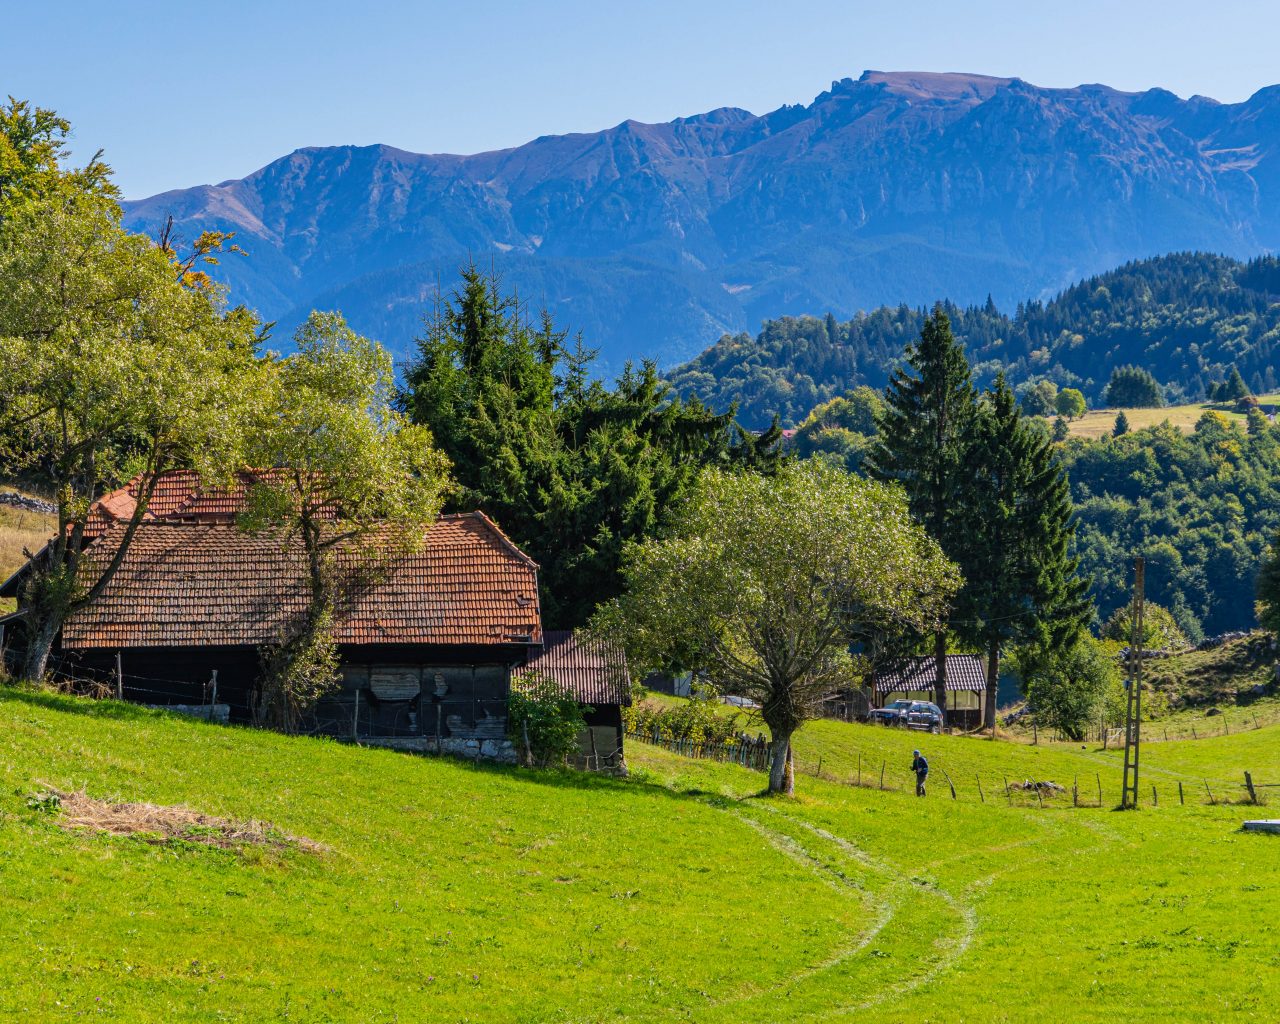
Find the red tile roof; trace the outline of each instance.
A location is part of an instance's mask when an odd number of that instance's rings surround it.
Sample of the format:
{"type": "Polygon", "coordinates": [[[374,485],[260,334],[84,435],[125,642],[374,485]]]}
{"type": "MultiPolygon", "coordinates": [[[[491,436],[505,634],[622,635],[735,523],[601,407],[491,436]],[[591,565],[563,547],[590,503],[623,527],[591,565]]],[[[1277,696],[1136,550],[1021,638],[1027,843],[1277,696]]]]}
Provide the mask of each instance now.
{"type": "Polygon", "coordinates": [[[528,685],[536,675],[549,677],[581,703],[589,705],[630,705],[630,686],[625,655],[621,648],[611,643],[568,631],[546,631],[543,636],[543,648],[513,673],[513,687],[528,685]]]}
{"type": "MultiPolygon", "coordinates": [[[[158,476],[143,522],[173,521],[186,522],[231,522],[243,508],[248,491],[256,479],[268,478],[274,471],[239,471],[227,487],[204,485],[196,472],[188,470],[175,470],[158,476]]],[[[136,477],[123,487],[104,495],[91,508],[86,524],[86,536],[98,537],[115,523],[128,521],[135,512],[142,488],[141,477],[136,477]]]]}
{"type": "MultiPolygon", "coordinates": [[[[69,649],[151,646],[255,645],[271,641],[308,600],[305,560],[299,543],[284,543],[278,536],[248,535],[229,522],[143,522],[119,570],[100,599],[70,617],[63,630],[63,645],[69,649]]],[[[442,516],[430,527],[424,548],[402,560],[387,578],[359,597],[340,616],[335,637],[341,643],[508,644],[542,640],[535,565],[485,515],[478,513],[442,516]]],[[[108,558],[125,526],[116,522],[91,547],[95,560],[108,558]]],[[[175,505],[166,491],[163,507],[174,510],[190,507],[193,491],[175,505]]]]}

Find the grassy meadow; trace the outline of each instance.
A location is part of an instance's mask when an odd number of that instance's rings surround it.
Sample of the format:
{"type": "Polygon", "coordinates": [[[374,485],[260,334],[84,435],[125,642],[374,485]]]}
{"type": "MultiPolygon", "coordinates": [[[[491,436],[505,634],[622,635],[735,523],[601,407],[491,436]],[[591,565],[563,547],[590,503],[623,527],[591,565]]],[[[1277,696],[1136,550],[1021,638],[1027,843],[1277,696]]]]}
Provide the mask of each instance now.
{"type": "MultiPolygon", "coordinates": [[[[1243,426],[1247,417],[1228,406],[1211,403],[1191,403],[1157,408],[1113,408],[1091,409],[1081,417],[1070,422],[1069,429],[1072,436],[1095,439],[1112,434],[1116,417],[1121,410],[1126,414],[1131,431],[1153,426],[1167,421],[1185,433],[1193,432],[1197,422],[1206,411],[1214,411],[1243,426]]],[[[1258,395],[1259,402],[1265,405],[1280,402],[1280,394],[1258,395]]]]}
{"type": "Polygon", "coordinates": [[[1148,745],[1143,776],[1160,787],[1160,807],[1118,814],[1119,756],[1089,746],[1012,744],[829,722],[812,723],[799,734],[797,799],[760,800],[761,775],[632,743],[630,780],[469,765],[183,720],[131,706],[0,689],[0,1019],[380,1021],[775,1021],[1272,1020],[1280,988],[1280,925],[1270,909],[1280,891],[1280,839],[1240,833],[1240,773],[1280,782],[1280,728],[1202,740],[1148,745]],[[45,786],[111,799],[182,805],[235,820],[262,820],[326,846],[326,852],[236,849],[69,831],[27,799],[45,786]],[[1068,798],[1005,798],[999,778],[1050,778],[1063,784],[1100,772],[1107,806],[1073,808],[1068,798]],[[935,768],[929,799],[908,795],[905,767],[914,745],[924,746],[935,768]],[[845,784],[859,757],[886,762],[887,790],[845,784]],[[1191,783],[1208,778],[1220,803],[1191,798],[1191,783]],[[946,791],[943,768],[956,780],[959,800],[946,791]],[[1176,804],[1176,781],[1187,782],[1187,804],[1176,804]]]}

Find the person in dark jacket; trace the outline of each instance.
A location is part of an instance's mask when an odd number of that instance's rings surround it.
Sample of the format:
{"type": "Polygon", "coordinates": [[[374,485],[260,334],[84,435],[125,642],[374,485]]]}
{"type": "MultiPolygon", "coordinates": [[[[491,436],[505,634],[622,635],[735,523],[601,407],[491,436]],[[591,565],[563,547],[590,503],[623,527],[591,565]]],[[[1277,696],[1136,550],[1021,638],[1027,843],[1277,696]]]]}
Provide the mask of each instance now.
{"type": "Polygon", "coordinates": [[[916,795],[923,798],[926,794],[926,782],[929,769],[927,761],[919,750],[915,750],[912,765],[912,770],[915,774],[916,778],[916,795]]]}

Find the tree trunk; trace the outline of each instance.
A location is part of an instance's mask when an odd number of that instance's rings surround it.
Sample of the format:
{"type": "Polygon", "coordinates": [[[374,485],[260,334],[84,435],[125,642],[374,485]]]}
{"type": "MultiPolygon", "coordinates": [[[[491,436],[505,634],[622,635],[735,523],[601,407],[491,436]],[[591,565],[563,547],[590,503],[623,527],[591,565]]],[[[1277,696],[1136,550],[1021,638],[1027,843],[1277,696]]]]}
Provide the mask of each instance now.
{"type": "Polygon", "coordinates": [[[772,794],[792,795],[794,791],[794,778],[789,768],[790,758],[790,735],[775,735],[771,747],[771,759],[768,792],[772,794]]]}
{"type": "Polygon", "coordinates": [[[935,637],[935,702],[945,715],[946,707],[946,635],[944,631],[939,631],[935,637]]]}
{"type": "Polygon", "coordinates": [[[58,630],[58,625],[51,616],[46,616],[37,620],[27,632],[27,647],[21,673],[24,681],[39,682],[43,679],[47,671],[49,659],[58,630]]]}
{"type": "Polygon", "coordinates": [[[988,651],[987,682],[983,726],[989,729],[994,740],[996,733],[996,701],[999,677],[1000,645],[998,641],[992,641],[988,651]]]}

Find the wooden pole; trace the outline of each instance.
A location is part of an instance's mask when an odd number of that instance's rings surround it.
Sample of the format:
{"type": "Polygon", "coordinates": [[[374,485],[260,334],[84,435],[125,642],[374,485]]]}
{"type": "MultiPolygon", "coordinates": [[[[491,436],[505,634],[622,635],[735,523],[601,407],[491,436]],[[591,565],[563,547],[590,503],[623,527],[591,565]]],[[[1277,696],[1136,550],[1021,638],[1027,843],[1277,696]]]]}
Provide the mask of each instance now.
{"type": "Polygon", "coordinates": [[[1244,774],[1246,787],[1249,793],[1250,799],[1252,804],[1256,805],[1259,803],[1250,772],[1246,771],[1244,774]]]}
{"type": "Polygon", "coordinates": [[[117,649],[116,658],[116,696],[117,700],[124,700],[124,687],[122,665],[122,652],[117,649]]]}
{"type": "Polygon", "coordinates": [[[358,722],[360,698],[360,691],[358,688],[354,691],[355,695],[353,713],[353,731],[352,733],[353,739],[358,739],[358,722]]]}
{"type": "Polygon", "coordinates": [[[957,796],[955,788],[945,768],[942,768],[943,773],[948,782],[953,800],[957,799],[957,796]]]}
{"type": "Polygon", "coordinates": [[[1033,782],[1033,784],[1040,808],[1043,809],[1043,801],[1041,793],[1041,788],[1039,782],[1033,782]]]}
{"type": "Polygon", "coordinates": [[[1194,740],[1198,739],[1195,728],[1194,724],[1192,724],[1191,729],[1192,727],[1193,739],[1194,740]]]}
{"type": "Polygon", "coordinates": [[[1179,801],[1180,805],[1184,805],[1184,800],[1183,785],[1181,781],[1178,782],[1179,801]]]}
{"type": "Polygon", "coordinates": [[[1007,798],[1011,801],[1011,792],[1009,784],[1007,777],[1004,777],[1004,782],[1006,793],[1007,798]]]}
{"type": "Polygon", "coordinates": [[[1204,784],[1209,797],[1210,802],[1212,805],[1216,805],[1216,801],[1212,793],[1207,780],[1204,780],[1204,784]]]}
{"type": "Polygon", "coordinates": [[[861,766],[862,756],[859,750],[858,756],[857,777],[857,783],[860,787],[861,783],[861,766]]]}
{"type": "Polygon", "coordinates": [[[1096,777],[1097,778],[1098,800],[1098,806],[1101,807],[1103,799],[1102,796],[1102,788],[1100,778],[1100,773],[1098,773],[1096,777]]]}
{"type": "Polygon", "coordinates": [[[882,769],[880,775],[880,789],[883,790],[884,788],[884,778],[886,763],[885,761],[882,761],[882,769]]]}
{"type": "Polygon", "coordinates": [[[1153,782],[1152,787],[1153,807],[1158,807],[1158,796],[1156,786],[1153,782]]]}
{"type": "Polygon", "coordinates": [[[985,803],[985,799],[982,788],[981,783],[980,776],[976,775],[975,776],[980,797],[980,802],[985,803]]]}
{"type": "Polygon", "coordinates": [[[1078,790],[1078,776],[1074,779],[1072,788],[1073,798],[1073,807],[1079,807],[1078,790]]]}
{"type": "Polygon", "coordinates": [[[820,756],[817,768],[816,774],[818,778],[822,778],[822,770],[823,758],[824,757],[820,756]]]}

